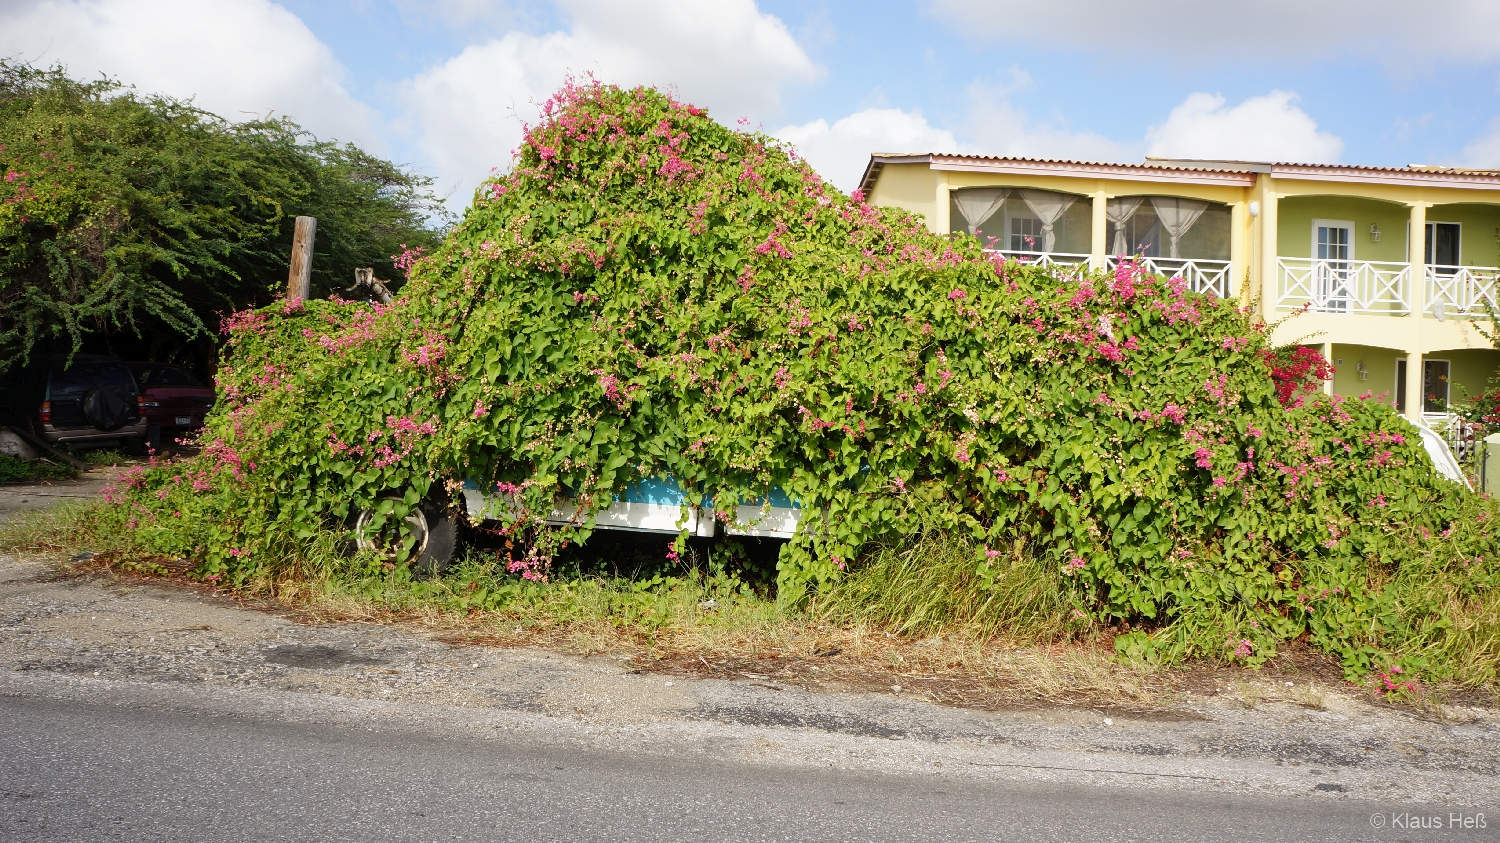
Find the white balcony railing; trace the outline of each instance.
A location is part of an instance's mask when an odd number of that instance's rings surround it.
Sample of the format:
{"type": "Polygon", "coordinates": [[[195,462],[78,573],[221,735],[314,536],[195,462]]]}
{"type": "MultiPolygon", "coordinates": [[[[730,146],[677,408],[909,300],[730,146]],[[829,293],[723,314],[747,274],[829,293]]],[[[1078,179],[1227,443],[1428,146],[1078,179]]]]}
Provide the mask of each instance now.
{"type": "Polygon", "coordinates": [[[1346,261],[1280,257],[1278,261],[1278,308],[1294,309],[1306,306],[1316,312],[1404,314],[1409,312],[1410,265],[1406,263],[1362,261],[1346,261]]]}
{"type": "Polygon", "coordinates": [[[1446,314],[1464,315],[1485,313],[1485,301],[1494,309],[1497,305],[1497,279],[1500,275],[1500,267],[1481,267],[1429,265],[1426,269],[1426,302],[1428,310],[1435,315],[1446,314]]]}
{"type": "Polygon", "coordinates": [[[1008,259],[1022,263],[1045,267],[1050,266],[1074,266],[1089,265],[1091,261],[1091,256],[1086,254],[1026,251],[998,249],[1000,250],[986,250],[1004,255],[1008,259]]]}
{"type": "Polygon", "coordinates": [[[1423,417],[1429,426],[1441,434],[1456,458],[1462,463],[1471,463],[1475,454],[1478,442],[1482,441],[1486,433],[1484,426],[1468,422],[1458,415],[1446,412],[1439,414],[1424,413],[1423,417]]]}
{"type": "Polygon", "coordinates": [[[1193,291],[1212,294],[1225,299],[1229,296],[1230,262],[1224,260],[1167,258],[1155,257],[1126,257],[1112,256],[1107,259],[1108,268],[1114,270],[1121,260],[1134,261],[1144,270],[1170,278],[1182,277],[1193,291]]]}

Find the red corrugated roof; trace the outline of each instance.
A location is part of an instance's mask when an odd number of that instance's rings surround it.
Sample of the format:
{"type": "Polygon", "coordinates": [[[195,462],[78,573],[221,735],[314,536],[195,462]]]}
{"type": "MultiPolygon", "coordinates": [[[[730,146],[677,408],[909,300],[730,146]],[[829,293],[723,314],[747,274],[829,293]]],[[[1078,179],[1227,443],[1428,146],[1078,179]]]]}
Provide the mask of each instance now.
{"type": "Polygon", "coordinates": [[[1425,184],[1442,187],[1479,188],[1500,188],[1500,170],[1417,165],[1398,167],[1344,164],[1325,164],[1150,158],[1141,163],[1118,163],[1056,158],[1040,158],[943,153],[873,153],[861,182],[861,189],[868,195],[885,163],[925,163],[938,169],[953,170],[1027,172],[1039,174],[1124,178],[1130,180],[1150,180],[1153,174],[1176,173],[1191,174],[1189,181],[1206,183],[1252,185],[1257,174],[1267,174],[1276,178],[1335,180],[1401,184],[1425,184]]]}

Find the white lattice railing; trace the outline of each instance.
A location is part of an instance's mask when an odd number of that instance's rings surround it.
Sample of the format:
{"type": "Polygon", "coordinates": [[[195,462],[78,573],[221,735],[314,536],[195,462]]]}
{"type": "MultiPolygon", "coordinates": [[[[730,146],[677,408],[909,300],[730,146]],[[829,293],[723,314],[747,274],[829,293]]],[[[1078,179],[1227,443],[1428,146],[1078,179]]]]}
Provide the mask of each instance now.
{"type": "Polygon", "coordinates": [[[1004,255],[1008,259],[1039,266],[1077,266],[1090,264],[1091,256],[1086,254],[1025,251],[1000,249],[998,250],[986,250],[1004,255]]]}
{"type": "Polygon", "coordinates": [[[1406,263],[1362,261],[1342,261],[1280,257],[1278,261],[1278,307],[1292,309],[1309,306],[1312,311],[1334,313],[1366,313],[1403,314],[1409,312],[1410,265],[1406,263]]]}
{"type": "Polygon", "coordinates": [[[1483,313],[1486,300],[1494,308],[1497,304],[1497,279],[1500,275],[1500,267],[1437,266],[1429,265],[1426,269],[1426,294],[1428,310],[1435,314],[1440,306],[1444,312],[1462,315],[1483,313]]]}
{"type": "Polygon", "coordinates": [[[1112,270],[1116,268],[1121,260],[1133,261],[1145,271],[1169,277],[1182,277],[1194,292],[1210,293],[1226,299],[1229,295],[1230,261],[1219,260],[1184,258],[1138,257],[1126,257],[1112,256],[1107,259],[1108,267],[1112,270]]]}
{"type": "Polygon", "coordinates": [[[1456,414],[1445,413],[1440,415],[1424,414],[1424,418],[1430,427],[1440,433],[1459,462],[1467,464],[1474,458],[1478,442],[1483,440],[1487,430],[1482,425],[1468,422],[1456,414]]]}

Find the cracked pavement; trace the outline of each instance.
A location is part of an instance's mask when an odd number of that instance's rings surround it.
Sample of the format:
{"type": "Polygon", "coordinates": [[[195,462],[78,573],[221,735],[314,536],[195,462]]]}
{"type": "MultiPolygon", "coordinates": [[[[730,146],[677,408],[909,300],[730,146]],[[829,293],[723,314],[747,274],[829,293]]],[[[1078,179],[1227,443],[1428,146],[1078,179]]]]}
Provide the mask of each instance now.
{"type": "Polygon", "coordinates": [[[699,756],[781,768],[827,769],[955,779],[1286,796],[1328,801],[1457,806],[1477,809],[1500,804],[1500,715],[1487,709],[1451,708],[1423,716],[1330,693],[1318,709],[1277,698],[1272,688],[1253,710],[1227,695],[1189,701],[1173,711],[1138,717],[1063,706],[999,712],[943,707],[894,692],[829,693],[746,681],[688,679],[638,670],[633,664],[605,657],[581,658],[533,649],[454,645],[418,628],[352,623],[304,624],[202,592],[161,585],[59,576],[56,562],[0,554],[0,698],[227,712],[310,725],[356,722],[450,739],[493,742],[523,735],[533,743],[655,756],[699,756]]]}

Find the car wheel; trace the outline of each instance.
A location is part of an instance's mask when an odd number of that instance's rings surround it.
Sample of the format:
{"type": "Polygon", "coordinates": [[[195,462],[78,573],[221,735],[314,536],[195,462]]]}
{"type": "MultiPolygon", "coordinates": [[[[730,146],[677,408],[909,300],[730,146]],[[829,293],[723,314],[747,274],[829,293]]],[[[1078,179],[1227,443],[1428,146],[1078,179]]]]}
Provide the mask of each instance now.
{"type": "MultiPolygon", "coordinates": [[[[409,565],[413,572],[422,577],[441,576],[449,567],[456,552],[458,527],[456,519],[441,499],[430,496],[408,512],[402,520],[413,543],[408,555],[409,565]]],[[[392,561],[397,558],[400,545],[407,539],[399,525],[388,521],[378,528],[374,527],[376,508],[358,510],[350,521],[357,549],[373,551],[392,561]]],[[[404,499],[397,495],[384,495],[377,499],[377,508],[383,500],[398,504],[404,499]]]]}

